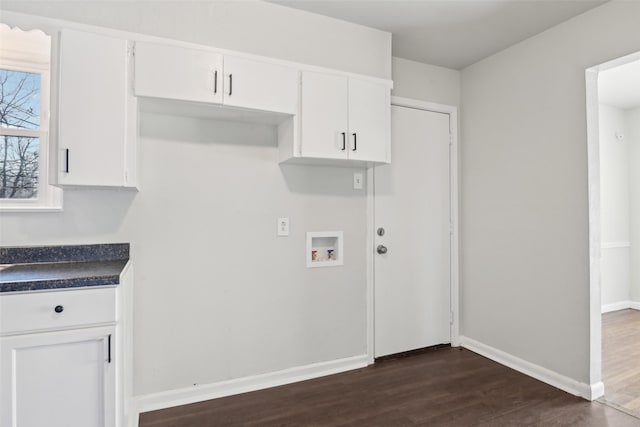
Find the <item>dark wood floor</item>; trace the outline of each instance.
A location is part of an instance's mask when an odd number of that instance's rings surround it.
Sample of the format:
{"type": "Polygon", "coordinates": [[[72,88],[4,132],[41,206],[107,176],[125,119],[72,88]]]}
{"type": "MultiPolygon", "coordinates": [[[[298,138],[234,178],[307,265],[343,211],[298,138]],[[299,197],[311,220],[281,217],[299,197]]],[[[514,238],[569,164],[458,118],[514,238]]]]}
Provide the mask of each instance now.
{"type": "Polygon", "coordinates": [[[629,309],[604,314],[602,322],[602,341],[603,345],[602,362],[602,374],[605,387],[605,396],[603,400],[636,416],[640,417],[640,311],[629,309]]]}
{"type": "Polygon", "coordinates": [[[380,427],[429,426],[484,426],[489,427],[512,426],[613,426],[617,427],[640,426],[640,420],[599,402],[587,402],[489,360],[467,350],[455,348],[443,348],[396,360],[386,360],[362,369],[265,390],[141,414],[140,427],[272,426],[285,427],[303,426],[380,427]]]}

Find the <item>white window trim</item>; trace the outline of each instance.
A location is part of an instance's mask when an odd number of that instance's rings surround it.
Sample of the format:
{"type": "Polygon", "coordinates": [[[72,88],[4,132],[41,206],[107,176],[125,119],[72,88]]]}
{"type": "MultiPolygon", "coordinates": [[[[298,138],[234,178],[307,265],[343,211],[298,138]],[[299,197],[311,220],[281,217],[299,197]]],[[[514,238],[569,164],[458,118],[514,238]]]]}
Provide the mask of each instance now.
{"type": "MultiPolygon", "coordinates": [[[[57,212],[62,210],[62,190],[50,184],[50,119],[51,97],[51,61],[43,61],[41,57],[33,54],[33,61],[24,55],[25,50],[18,49],[19,56],[5,50],[0,51],[0,68],[41,74],[41,84],[40,129],[36,131],[14,131],[6,128],[1,131],[1,135],[12,134],[38,137],[40,145],[38,197],[34,199],[0,199],[0,212],[57,212]]],[[[0,29],[5,31],[10,29],[6,25],[0,24],[0,29]]],[[[14,28],[9,31],[23,32],[19,28],[14,28]]],[[[45,34],[38,30],[31,30],[35,32],[45,34]]]]}

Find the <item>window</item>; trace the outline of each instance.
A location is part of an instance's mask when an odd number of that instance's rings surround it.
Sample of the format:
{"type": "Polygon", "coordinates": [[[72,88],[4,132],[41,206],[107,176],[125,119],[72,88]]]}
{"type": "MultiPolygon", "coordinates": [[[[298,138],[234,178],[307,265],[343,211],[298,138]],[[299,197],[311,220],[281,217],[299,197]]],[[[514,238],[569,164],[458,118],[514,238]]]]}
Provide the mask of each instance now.
{"type": "Polygon", "coordinates": [[[61,205],[61,191],[48,184],[49,112],[49,99],[51,42],[50,37],[38,30],[26,31],[0,24],[0,37],[3,41],[0,45],[0,210],[28,210],[59,209],[61,205]]]}

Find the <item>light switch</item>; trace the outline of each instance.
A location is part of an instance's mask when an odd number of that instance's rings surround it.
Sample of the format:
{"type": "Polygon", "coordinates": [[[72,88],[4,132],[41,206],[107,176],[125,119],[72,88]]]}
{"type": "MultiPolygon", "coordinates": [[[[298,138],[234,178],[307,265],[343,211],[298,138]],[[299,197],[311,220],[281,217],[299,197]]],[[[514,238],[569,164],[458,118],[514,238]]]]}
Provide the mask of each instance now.
{"type": "Polygon", "coordinates": [[[360,172],[355,172],[353,175],[353,189],[358,190],[363,189],[363,174],[360,172]]]}
{"type": "Polygon", "coordinates": [[[289,218],[287,217],[279,217],[277,221],[277,235],[280,236],[288,236],[289,234],[289,218]]]}

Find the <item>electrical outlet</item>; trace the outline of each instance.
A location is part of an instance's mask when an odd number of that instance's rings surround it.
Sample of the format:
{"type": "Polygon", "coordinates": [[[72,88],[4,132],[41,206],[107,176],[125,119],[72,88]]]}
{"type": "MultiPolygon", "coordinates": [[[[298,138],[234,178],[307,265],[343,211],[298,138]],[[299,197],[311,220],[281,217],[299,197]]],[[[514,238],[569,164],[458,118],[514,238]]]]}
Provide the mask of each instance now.
{"type": "Polygon", "coordinates": [[[363,174],[360,172],[355,172],[353,175],[353,189],[358,190],[363,189],[363,174]]]}
{"type": "Polygon", "coordinates": [[[277,221],[277,235],[280,236],[288,236],[289,234],[289,218],[287,217],[279,217],[277,221]]]}

